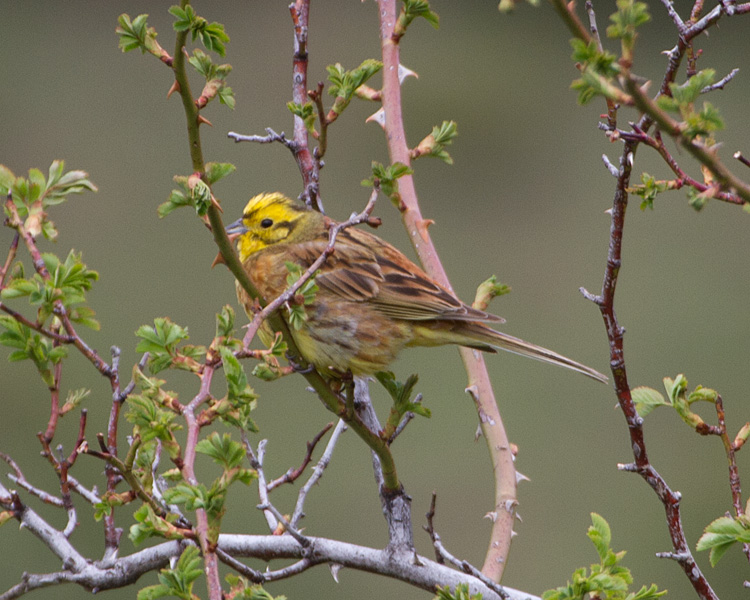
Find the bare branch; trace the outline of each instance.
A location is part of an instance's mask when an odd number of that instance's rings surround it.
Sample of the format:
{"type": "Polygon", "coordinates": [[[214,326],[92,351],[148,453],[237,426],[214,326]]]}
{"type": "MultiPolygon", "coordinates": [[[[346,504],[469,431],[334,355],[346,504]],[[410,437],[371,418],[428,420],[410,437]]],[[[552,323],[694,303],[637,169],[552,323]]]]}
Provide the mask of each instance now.
{"type": "Polygon", "coordinates": [[[286,483],[292,483],[301,475],[312,460],[312,455],[317,444],[328,431],[334,426],[331,421],[315,436],[311,442],[307,442],[307,451],[305,456],[301,465],[295,469],[289,468],[285,474],[278,478],[268,483],[267,487],[269,492],[278,487],[286,483]]]}
{"type": "Polygon", "coordinates": [[[304,506],[307,496],[314,485],[319,481],[330,461],[335,447],[341,434],[346,430],[347,426],[343,420],[339,420],[329,440],[325,450],[321,457],[313,469],[310,476],[299,492],[294,512],[293,513],[290,522],[294,528],[299,527],[299,522],[304,515],[304,506]]]}

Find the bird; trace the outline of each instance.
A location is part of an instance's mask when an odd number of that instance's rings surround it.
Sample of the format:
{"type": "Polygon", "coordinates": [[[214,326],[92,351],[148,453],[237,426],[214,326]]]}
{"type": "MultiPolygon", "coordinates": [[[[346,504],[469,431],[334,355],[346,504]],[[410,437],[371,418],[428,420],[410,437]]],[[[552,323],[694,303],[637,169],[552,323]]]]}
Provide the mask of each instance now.
{"type": "MultiPolygon", "coordinates": [[[[290,327],[291,334],[303,358],[325,376],[338,379],[348,372],[353,376],[368,376],[386,370],[405,347],[454,344],[492,353],[500,349],[567,368],[606,383],[607,377],[593,369],[550,350],[493,329],[487,323],[503,323],[503,319],[462,302],[453,292],[436,281],[391,244],[370,232],[350,226],[339,231],[333,251],[316,273],[314,280],[317,289],[311,302],[305,306],[305,318],[297,328],[290,327]]],[[[241,263],[251,281],[266,301],[272,301],[288,288],[289,262],[306,269],[325,251],[329,241],[330,218],[278,192],[258,194],[249,200],[240,219],[225,227],[228,236],[235,242],[241,263]]],[[[237,281],[237,298],[251,319],[256,302],[237,281]]]]}

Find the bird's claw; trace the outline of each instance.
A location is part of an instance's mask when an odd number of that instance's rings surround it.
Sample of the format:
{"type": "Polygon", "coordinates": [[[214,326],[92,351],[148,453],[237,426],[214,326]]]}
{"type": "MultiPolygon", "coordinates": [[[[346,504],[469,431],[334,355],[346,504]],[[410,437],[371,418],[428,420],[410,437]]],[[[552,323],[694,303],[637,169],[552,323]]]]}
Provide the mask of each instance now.
{"type": "Polygon", "coordinates": [[[290,366],[295,373],[303,374],[307,374],[312,372],[315,368],[313,364],[309,363],[303,367],[300,363],[296,362],[297,357],[287,353],[285,356],[290,366]]]}

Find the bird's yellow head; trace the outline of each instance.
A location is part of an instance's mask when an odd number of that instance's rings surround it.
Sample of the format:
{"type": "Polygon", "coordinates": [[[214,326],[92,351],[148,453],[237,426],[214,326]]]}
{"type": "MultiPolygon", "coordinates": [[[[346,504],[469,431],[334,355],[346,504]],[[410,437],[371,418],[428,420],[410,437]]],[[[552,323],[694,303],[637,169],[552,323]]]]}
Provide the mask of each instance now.
{"type": "Polygon", "coordinates": [[[243,263],[250,255],[274,244],[301,241],[308,239],[324,217],[320,213],[310,210],[302,204],[289,198],[278,192],[259,194],[251,199],[246,206],[240,219],[227,226],[226,231],[229,236],[237,236],[237,245],[240,259],[243,263]]]}

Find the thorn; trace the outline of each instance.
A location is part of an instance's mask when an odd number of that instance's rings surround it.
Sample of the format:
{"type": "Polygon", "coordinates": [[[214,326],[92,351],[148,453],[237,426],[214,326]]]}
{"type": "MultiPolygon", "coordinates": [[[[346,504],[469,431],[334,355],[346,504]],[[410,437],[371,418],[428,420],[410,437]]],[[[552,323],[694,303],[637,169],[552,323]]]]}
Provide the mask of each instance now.
{"type": "Polygon", "coordinates": [[[206,118],[199,114],[197,120],[197,121],[199,125],[204,123],[212,127],[213,127],[212,123],[206,119],[206,118]]]}
{"type": "Polygon", "coordinates": [[[488,519],[493,522],[493,523],[497,521],[498,515],[499,514],[495,511],[491,511],[487,513],[482,517],[488,519]]]}
{"type": "Polygon", "coordinates": [[[373,122],[377,123],[383,128],[385,128],[385,112],[383,108],[380,109],[368,117],[365,121],[366,123],[373,122]]]}
{"type": "Polygon", "coordinates": [[[526,476],[518,471],[516,471],[516,483],[518,483],[521,481],[531,481],[529,477],[526,476]]]}
{"type": "Polygon", "coordinates": [[[515,515],[514,515],[517,520],[522,523],[523,521],[522,517],[516,511],[515,515]]]}
{"type": "Polygon", "coordinates": [[[478,389],[476,385],[472,385],[467,387],[466,387],[464,391],[472,396],[472,398],[476,401],[478,398],[478,389]]]}
{"type": "Polygon", "coordinates": [[[512,530],[511,533],[511,539],[518,535],[518,533],[514,530],[512,530]]]}
{"type": "Polygon", "coordinates": [[[337,563],[331,563],[329,566],[330,571],[333,578],[336,583],[339,583],[338,574],[342,567],[342,565],[337,563]]]}
{"type": "Polygon", "coordinates": [[[401,64],[399,64],[398,73],[399,80],[399,84],[402,84],[404,80],[410,76],[412,76],[418,79],[419,77],[417,73],[401,64]]]}
{"type": "Polygon", "coordinates": [[[214,268],[216,266],[220,264],[226,264],[226,262],[222,254],[219,251],[211,264],[210,268],[214,268]]]}
{"type": "Polygon", "coordinates": [[[603,213],[611,216],[613,211],[612,212],[612,208],[610,208],[606,210],[603,213]]]}
{"type": "MultiPolygon", "coordinates": [[[[619,169],[613,164],[611,162],[606,154],[602,154],[602,159],[606,167],[612,176],[616,178],[619,177],[619,169]]],[[[632,162],[631,165],[632,167],[632,162]]]]}
{"type": "Polygon", "coordinates": [[[479,438],[483,436],[482,430],[480,425],[478,425],[476,430],[474,438],[475,442],[479,440],[479,438]]]}
{"type": "Polygon", "coordinates": [[[427,231],[429,226],[435,223],[433,219],[424,219],[416,223],[416,227],[422,238],[426,243],[428,240],[428,235],[427,231]]]}
{"type": "Polygon", "coordinates": [[[179,94],[180,90],[180,86],[177,80],[174,80],[174,81],[167,94],[167,99],[169,99],[173,93],[178,92],[179,94]]]}
{"type": "Polygon", "coordinates": [[[504,501],[504,508],[507,512],[512,514],[514,512],[515,508],[518,504],[518,501],[514,499],[508,499],[504,501]]]}

